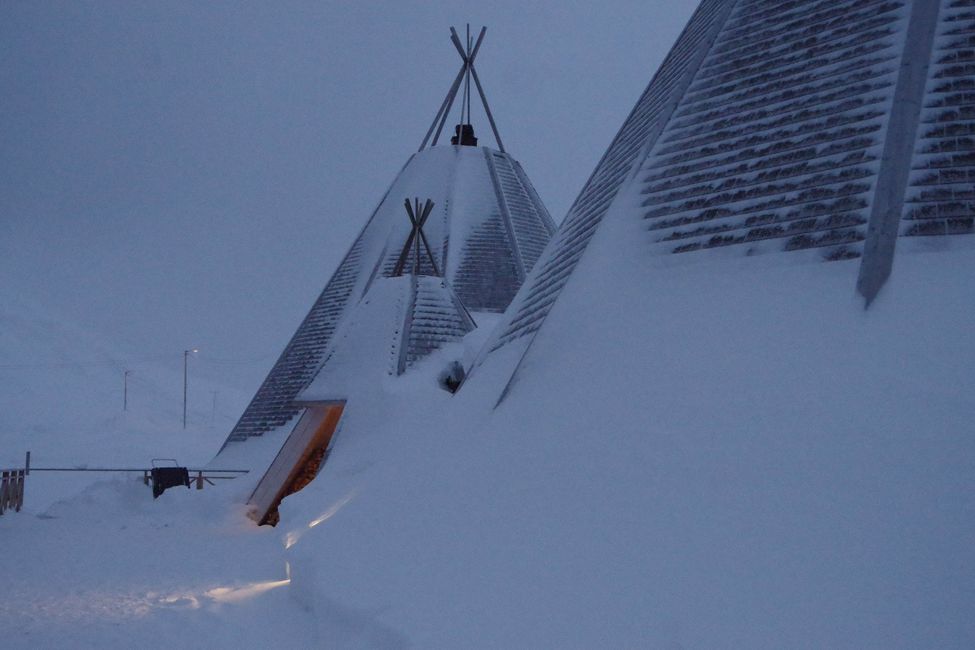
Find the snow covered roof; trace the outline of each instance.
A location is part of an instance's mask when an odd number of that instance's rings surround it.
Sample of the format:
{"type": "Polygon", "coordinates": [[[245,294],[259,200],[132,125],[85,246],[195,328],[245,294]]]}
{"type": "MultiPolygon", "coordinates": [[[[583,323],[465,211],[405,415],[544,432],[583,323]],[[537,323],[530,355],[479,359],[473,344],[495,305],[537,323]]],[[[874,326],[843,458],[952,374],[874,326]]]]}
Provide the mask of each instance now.
{"type": "Polygon", "coordinates": [[[975,158],[972,153],[975,133],[975,48],[971,36],[975,18],[970,1],[944,0],[937,2],[805,2],[704,0],[617,135],[481,357],[517,341],[522,352],[538,331],[607,215],[629,224],[631,236],[644,243],[639,254],[657,266],[700,262],[718,255],[736,257],[788,251],[798,259],[828,260],[859,259],[857,287],[869,304],[889,276],[896,239],[975,233],[975,158]]]}
{"type": "MultiPolygon", "coordinates": [[[[435,255],[436,264],[464,307],[473,311],[504,311],[556,228],[520,165],[507,154],[488,147],[448,146],[431,147],[412,156],[395,180],[227,439],[239,441],[291,422],[298,411],[292,401],[314,378],[326,356],[335,333],[352,308],[367,294],[376,279],[390,276],[412,228],[403,206],[404,199],[433,200],[434,208],[423,229],[435,255]]],[[[425,261],[419,270],[422,275],[433,271],[425,261]]],[[[426,283],[420,282],[421,291],[427,291],[426,283]]]]}
{"type": "Polygon", "coordinates": [[[458,341],[475,327],[474,322],[444,280],[440,277],[408,275],[377,279],[364,297],[343,322],[330,344],[320,369],[309,386],[297,396],[297,401],[306,402],[339,398],[345,399],[362,382],[376,384],[386,375],[399,375],[432,352],[449,343],[458,341]]]}

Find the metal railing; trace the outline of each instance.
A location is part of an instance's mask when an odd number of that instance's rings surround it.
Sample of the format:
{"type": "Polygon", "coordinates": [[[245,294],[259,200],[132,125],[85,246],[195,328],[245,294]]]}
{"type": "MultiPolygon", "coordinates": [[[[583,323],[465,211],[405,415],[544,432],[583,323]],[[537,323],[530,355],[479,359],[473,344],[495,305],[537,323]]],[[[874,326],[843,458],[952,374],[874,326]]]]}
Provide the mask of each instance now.
{"type": "Polygon", "coordinates": [[[26,477],[29,472],[29,460],[30,456],[28,451],[24,468],[0,470],[0,516],[8,509],[12,509],[16,512],[20,511],[23,505],[25,483],[26,477]]]}
{"type": "MultiPolygon", "coordinates": [[[[119,472],[142,473],[144,484],[149,486],[152,481],[152,468],[113,468],[99,467],[95,468],[81,467],[31,467],[31,452],[26,452],[24,468],[0,469],[0,515],[10,508],[19,513],[23,505],[26,478],[32,472],[119,472]]],[[[232,479],[242,474],[246,474],[250,470],[185,468],[190,475],[190,480],[197,490],[203,490],[204,484],[215,485],[213,480],[232,479]]],[[[169,459],[153,459],[152,466],[156,466],[156,461],[169,459]]]]}

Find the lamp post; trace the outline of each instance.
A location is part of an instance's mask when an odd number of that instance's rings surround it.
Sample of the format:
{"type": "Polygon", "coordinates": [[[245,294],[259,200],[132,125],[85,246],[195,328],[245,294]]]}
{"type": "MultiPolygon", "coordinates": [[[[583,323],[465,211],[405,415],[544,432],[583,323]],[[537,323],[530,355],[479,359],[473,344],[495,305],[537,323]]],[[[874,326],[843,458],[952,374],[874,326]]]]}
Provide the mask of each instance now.
{"type": "Polygon", "coordinates": [[[188,357],[190,353],[197,353],[199,350],[195,348],[191,350],[184,350],[183,397],[183,429],[186,430],[187,418],[187,377],[188,357]]]}
{"type": "Polygon", "coordinates": [[[131,374],[131,370],[124,370],[123,377],[124,384],[123,399],[123,411],[127,411],[127,386],[128,376],[131,374]]]}

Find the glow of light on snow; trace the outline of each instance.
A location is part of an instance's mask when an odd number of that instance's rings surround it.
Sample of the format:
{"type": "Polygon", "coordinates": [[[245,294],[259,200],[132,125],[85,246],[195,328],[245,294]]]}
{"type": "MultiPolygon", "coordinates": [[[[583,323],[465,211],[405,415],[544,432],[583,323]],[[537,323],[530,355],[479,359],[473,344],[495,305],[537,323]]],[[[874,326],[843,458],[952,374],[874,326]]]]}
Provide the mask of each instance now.
{"type": "MultiPolygon", "coordinates": [[[[156,603],[167,607],[185,605],[192,609],[198,609],[200,605],[199,599],[191,593],[177,593],[161,597],[157,599],[156,603]]],[[[148,611],[142,611],[143,615],[148,611]]]]}
{"type": "MultiPolygon", "coordinates": [[[[351,501],[356,495],[356,491],[352,490],[336,502],[320,515],[307,524],[307,529],[313,528],[334,516],[337,512],[351,501]]],[[[285,536],[284,541],[285,549],[290,549],[295,545],[306,531],[306,529],[299,529],[288,532],[285,536]]]]}
{"type": "Polygon", "coordinates": [[[290,584],[290,577],[282,580],[256,582],[240,587],[219,587],[208,590],[204,593],[205,596],[217,602],[238,602],[249,599],[264,592],[283,586],[290,584]]]}
{"type": "Polygon", "coordinates": [[[356,492],[354,489],[334,504],[317,518],[308,523],[308,528],[313,528],[318,525],[334,516],[337,512],[351,501],[355,496],[356,492]]]}
{"type": "Polygon", "coordinates": [[[205,599],[218,603],[235,603],[244,601],[276,588],[288,585],[291,581],[290,563],[285,562],[286,579],[270,580],[252,582],[241,586],[219,586],[199,591],[174,592],[165,596],[152,599],[152,594],[147,594],[154,603],[149,603],[165,606],[178,606],[182,605],[190,609],[197,609],[201,607],[201,601],[205,599]]]}
{"type": "MultiPolygon", "coordinates": [[[[25,608],[20,615],[39,615],[51,621],[59,620],[68,622],[89,621],[96,619],[115,621],[144,618],[159,610],[197,610],[208,604],[240,603],[277,588],[291,584],[290,567],[286,562],[286,579],[253,582],[238,586],[224,586],[179,590],[163,593],[154,591],[130,592],[81,592],[57,598],[41,599],[31,604],[30,612],[25,608]]],[[[6,613],[13,613],[16,609],[8,608],[6,613]]]]}

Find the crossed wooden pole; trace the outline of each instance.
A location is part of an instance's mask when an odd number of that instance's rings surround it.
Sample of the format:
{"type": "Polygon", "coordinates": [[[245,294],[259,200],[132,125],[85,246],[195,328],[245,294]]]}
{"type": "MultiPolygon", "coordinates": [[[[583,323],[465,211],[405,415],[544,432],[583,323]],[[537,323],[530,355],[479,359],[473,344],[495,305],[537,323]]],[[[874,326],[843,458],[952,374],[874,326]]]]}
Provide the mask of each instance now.
{"type": "Polygon", "coordinates": [[[467,80],[467,88],[465,100],[467,108],[468,120],[470,115],[469,85],[472,78],[478,92],[498,146],[501,152],[505,151],[479,77],[474,66],[474,62],[486,32],[486,27],[482,27],[476,41],[472,43],[470,36],[467,37],[466,49],[462,44],[455,28],[450,27],[451,40],[462,59],[462,65],[438,111],[420,146],[419,151],[424,149],[433,133],[433,139],[430,146],[435,146],[439,138],[462,81],[467,80]]]}
{"type": "Polygon", "coordinates": [[[421,207],[419,198],[415,198],[412,206],[409,199],[404,199],[405,207],[412,226],[411,231],[395,266],[392,275],[397,276],[403,275],[404,268],[412,248],[414,252],[413,274],[419,274],[421,258],[421,241],[435,276],[441,276],[430,246],[422,230],[435,204],[428,198],[421,207]]]}

